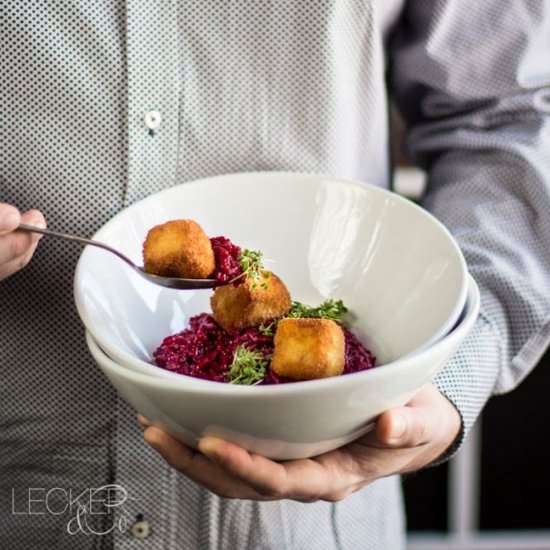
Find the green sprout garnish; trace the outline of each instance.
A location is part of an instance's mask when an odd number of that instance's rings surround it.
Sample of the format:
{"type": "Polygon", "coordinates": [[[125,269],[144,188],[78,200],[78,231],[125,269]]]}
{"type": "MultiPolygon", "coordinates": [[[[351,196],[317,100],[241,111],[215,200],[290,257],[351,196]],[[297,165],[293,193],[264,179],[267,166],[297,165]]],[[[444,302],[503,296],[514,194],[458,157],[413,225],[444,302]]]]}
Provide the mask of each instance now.
{"type": "Polygon", "coordinates": [[[274,320],[267,324],[262,324],[258,326],[258,329],[260,333],[264,336],[274,336],[275,330],[277,324],[277,320],[274,320]]]}
{"type": "Polygon", "coordinates": [[[240,259],[240,264],[241,268],[245,274],[249,274],[255,272],[257,272],[261,270],[263,266],[263,252],[256,250],[245,249],[241,252],[240,259]]]}
{"type": "Polygon", "coordinates": [[[252,280],[252,287],[256,288],[260,283],[262,288],[266,289],[268,288],[268,284],[267,280],[271,277],[271,272],[263,270],[263,252],[255,250],[245,249],[241,252],[240,259],[240,266],[243,272],[241,276],[247,277],[252,280]]]}
{"type": "Polygon", "coordinates": [[[294,300],[290,310],[285,317],[296,318],[319,318],[326,319],[341,323],[344,315],[348,310],[342,300],[327,299],[319,307],[310,307],[294,300]]]}
{"type": "Polygon", "coordinates": [[[235,351],[233,362],[229,367],[228,375],[229,383],[245,385],[254,385],[260,383],[266,375],[269,362],[269,358],[259,351],[251,351],[241,344],[235,351]]]}
{"type": "Polygon", "coordinates": [[[278,322],[282,319],[287,318],[317,318],[331,320],[342,324],[344,316],[348,311],[342,300],[327,299],[319,307],[310,307],[294,300],[289,311],[286,315],[275,319],[268,323],[263,323],[258,326],[259,332],[264,336],[274,336],[276,331],[278,322]]]}

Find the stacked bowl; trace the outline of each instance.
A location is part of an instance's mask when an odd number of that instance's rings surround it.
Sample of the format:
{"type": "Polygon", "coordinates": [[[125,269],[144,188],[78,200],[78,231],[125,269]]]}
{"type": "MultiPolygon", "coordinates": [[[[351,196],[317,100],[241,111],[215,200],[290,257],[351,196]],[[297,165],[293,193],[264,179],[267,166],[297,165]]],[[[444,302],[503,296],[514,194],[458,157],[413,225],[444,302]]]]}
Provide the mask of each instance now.
{"type": "Polygon", "coordinates": [[[315,306],[327,298],[342,299],[352,314],[351,329],[377,358],[377,368],[324,379],[273,385],[242,386],[205,381],[156,367],[151,355],[165,337],[183,330],[194,315],[210,311],[210,290],[185,291],[162,288],[146,281],[117,258],[99,249],[86,247],[76,268],[74,289],[77,308],[85,326],[88,346],[97,364],[124,398],[146,417],[192,447],[205,434],[220,436],[276,460],[314,456],[346,444],[367,432],[378,415],[389,408],[406,404],[447,363],[474,325],[479,309],[479,292],[454,239],[442,224],[416,204],[378,187],[315,175],[271,172],[226,175],[182,184],[152,195],[122,211],[98,231],[94,238],[117,248],[137,263],[142,263],[142,245],[149,228],[172,219],[195,219],[210,236],[224,235],[245,248],[262,250],[274,263],[268,265],[285,282],[294,299],[315,306]]]}

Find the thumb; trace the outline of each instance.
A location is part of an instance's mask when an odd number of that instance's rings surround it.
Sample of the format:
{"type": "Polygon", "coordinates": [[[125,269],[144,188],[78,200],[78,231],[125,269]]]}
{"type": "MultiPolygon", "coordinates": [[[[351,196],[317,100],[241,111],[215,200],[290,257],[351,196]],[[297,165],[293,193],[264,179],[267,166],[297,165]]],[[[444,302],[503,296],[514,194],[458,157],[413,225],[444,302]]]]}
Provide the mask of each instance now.
{"type": "Polygon", "coordinates": [[[384,446],[391,448],[407,448],[416,447],[426,444],[432,439],[435,421],[431,416],[426,408],[419,406],[406,406],[389,410],[382,414],[377,421],[376,428],[376,433],[378,441],[384,446]]]}

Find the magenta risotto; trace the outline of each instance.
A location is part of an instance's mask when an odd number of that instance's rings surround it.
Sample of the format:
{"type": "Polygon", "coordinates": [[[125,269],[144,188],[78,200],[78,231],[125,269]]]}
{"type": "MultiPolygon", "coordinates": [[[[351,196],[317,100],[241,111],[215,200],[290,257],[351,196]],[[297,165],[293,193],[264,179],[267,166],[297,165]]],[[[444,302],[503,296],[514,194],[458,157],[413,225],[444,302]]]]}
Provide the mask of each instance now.
{"type": "MultiPolygon", "coordinates": [[[[274,349],[273,334],[253,327],[237,331],[227,332],[218,325],[210,314],[204,313],[191,318],[188,328],[179,333],[166,337],[154,353],[155,362],[160,367],[173,372],[218,382],[228,382],[229,367],[233,363],[236,350],[241,346],[262,355],[268,363],[274,349]]],[[[375,357],[348,328],[343,327],[345,339],[345,365],[343,374],[366,370],[375,366],[375,357]]],[[[255,383],[272,384],[295,381],[277,375],[268,366],[263,378],[255,383]]]]}

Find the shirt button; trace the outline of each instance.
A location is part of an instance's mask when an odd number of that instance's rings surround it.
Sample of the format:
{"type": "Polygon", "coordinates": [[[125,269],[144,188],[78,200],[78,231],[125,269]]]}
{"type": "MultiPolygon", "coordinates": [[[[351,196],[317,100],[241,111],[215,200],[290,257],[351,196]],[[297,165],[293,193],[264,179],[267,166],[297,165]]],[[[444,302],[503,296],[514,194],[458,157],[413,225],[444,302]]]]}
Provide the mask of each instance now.
{"type": "Polygon", "coordinates": [[[147,538],[150,533],[150,524],[146,521],[137,521],[132,525],[131,530],[133,536],[137,539],[143,540],[143,539],[147,538]]]}
{"type": "Polygon", "coordinates": [[[144,115],[144,122],[147,128],[154,130],[158,128],[161,124],[161,113],[157,111],[147,111],[144,115]]]}

